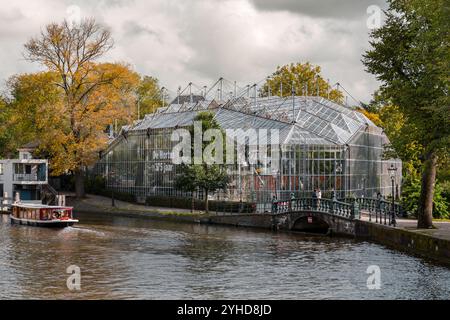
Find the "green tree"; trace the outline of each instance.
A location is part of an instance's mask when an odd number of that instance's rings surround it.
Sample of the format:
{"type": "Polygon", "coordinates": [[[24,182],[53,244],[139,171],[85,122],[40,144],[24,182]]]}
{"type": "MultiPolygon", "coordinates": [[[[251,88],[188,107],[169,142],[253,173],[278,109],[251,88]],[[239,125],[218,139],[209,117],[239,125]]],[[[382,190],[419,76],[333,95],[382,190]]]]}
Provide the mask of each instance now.
{"type": "MultiPolygon", "coordinates": [[[[205,210],[208,214],[209,210],[209,194],[218,190],[226,188],[229,182],[229,177],[223,164],[209,164],[204,161],[200,164],[181,164],[179,173],[176,177],[175,182],[175,186],[179,187],[182,190],[190,192],[194,192],[199,189],[204,190],[205,210]]],[[[203,133],[210,129],[220,129],[220,126],[215,119],[213,113],[209,112],[199,112],[193,121],[201,121],[203,133]]],[[[202,153],[209,144],[215,144],[215,138],[208,142],[202,141],[202,153]]],[[[194,136],[194,126],[192,125],[189,130],[192,138],[194,136]]],[[[193,155],[194,141],[192,141],[192,153],[193,155]]],[[[222,142],[224,143],[225,139],[222,133],[222,142]]],[[[216,149],[214,152],[218,152],[216,149]]]]}
{"type": "Polygon", "coordinates": [[[405,176],[413,175],[415,178],[419,175],[423,163],[421,156],[425,150],[419,141],[419,133],[416,126],[406,118],[406,116],[401,112],[400,108],[391,104],[388,104],[379,110],[379,117],[381,121],[381,126],[390,140],[390,144],[385,147],[385,158],[400,158],[403,162],[403,168],[405,176]]]}
{"type": "MultiPolygon", "coordinates": [[[[385,145],[384,155],[385,159],[398,158],[402,159],[403,179],[401,201],[404,208],[409,212],[417,216],[418,210],[418,204],[421,190],[420,175],[420,171],[423,164],[421,155],[425,149],[419,144],[419,137],[420,133],[411,121],[408,121],[406,117],[401,111],[399,107],[395,106],[388,100],[383,98],[377,91],[372,102],[365,107],[364,113],[369,113],[379,120],[379,126],[383,128],[390,141],[390,145],[385,145]]],[[[433,218],[445,218],[449,216],[450,202],[450,181],[448,172],[449,168],[448,156],[442,155],[439,159],[436,187],[433,197],[433,218]]]]}
{"type": "MultiPolygon", "coordinates": [[[[412,175],[406,175],[403,182],[402,199],[402,205],[406,210],[414,215],[417,215],[419,207],[418,205],[420,197],[421,189],[421,182],[419,177],[412,175]]],[[[448,200],[446,199],[445,188],[444,184],[437,183],[436,186],[433,198],[433,217],[440,219],[448,219],[450,215],[449,210],[448,200]]]]}
{"type": "Polygon", "coordinates": [[[196,166],[184,164],[182,164],[180,166],[179,174],[176,176],[175,183],[175,187],[176,189],[191,193],[191,199],[192,203],[191,208],[191,212],[195,211],[194,210],[195,204],[195,193],[197,190],[199,184],[197,180],[198,178],[197,170],[196,166]]]}
{"type": "Polygon", "coordinates": [[[139,86],[137,89],[138,100],[139,116],[141,119],[146,114],[155,112],[158,108],[162,106],[163,102],[163,93],[156,78],[149,76],[145,76],[141,78],[139,86]]]}
{"type": "Polygon", "coordinates": [[[279,67],[277,69],[266,81],[260,91],[261,95],[266,96],[268,95],[270,89],[270,94],[284,97],[292,95],[292,86],[293,84],[296,95],[302,95],[307,93],[312,96],[317,95],[317,91],[319,91],[319,96],[327,98],[338,103],[342,103],[344,95],[340,90],[332,89],[328,83],[321,75],[321,69],[319,66],[315,66],[308,63],[293,63],[279,67]]]}
{"type": "Polygon", "coordinates": [[[11,133],[8,129],[10,116],[10,109],[4,97],[0,96],[0,158],[9,157],[11,148],[9,143],[12,141],[11,137],[11,133]]]}
{"type": "Polygon", "coordinates": [[[433,204],[433,195],[435,187],[438,158],[449,151],[450,137],[450,123],[449,78],[450,63],[449,54],[449,42],[450,18],[448,1],[444,0],[429,1],[425,0],[390,0],[385,25],[373,31],[370,42],[372,49],[366,52],[363,58],[363,62],[369,72],[376,75],[378,80],[382,81],[381,91],[383,95],[391,100],[393,104],[397,106],[409,124],[407,129],[416,131],[414,135],[421,150],[420,158],[423,162],[421,181],[421,191],[418,203],[418,228],[432,228],[433,204]]]}
{"type": "Polygon", "coordinates": [[[60,115],[57,109],[61,95],[60,89],[53,84],[57,79],[57,75],[52,72],[39,72],[32,74],[27,74],[15,75],[9,78],[7,85],[9,96],[5,114],[4,129],[7,133],[5,139],[4,152],[13,155],[20,146],[31,141],[40,140],[40,132],[51,130],[59,121],[60,115]]]}

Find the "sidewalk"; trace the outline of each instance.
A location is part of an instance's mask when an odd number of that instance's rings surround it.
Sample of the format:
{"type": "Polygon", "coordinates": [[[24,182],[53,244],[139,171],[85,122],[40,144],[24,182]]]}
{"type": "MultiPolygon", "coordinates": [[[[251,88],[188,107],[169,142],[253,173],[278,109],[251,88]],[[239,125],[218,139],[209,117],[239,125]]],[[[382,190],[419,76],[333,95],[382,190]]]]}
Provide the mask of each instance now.
{"type": "MultiPolygon", "coordinates": [[[[450,222],[438,221],[434,221],[433,224],[435,227],[435,229],[417,229],[417,219],[409,219],[397,218],[397,224],[396,228],[406,230],[412,232],[424,234],[434,238],[450,241],[450,222]]],[[[363,213],[361,217],[362,221],[369,221],[369,217],[367,213],[363,213]]],[[[375,219],[372,215],[372,222],[374,223],[375,219]]]]}
{"type": "Polygon", "coordinates": [[[86,196],[86,198],[79,200],[75,198],[74,194],[69,193],[65,193],[68,205],[73,206],[75,211],[110,213],[136,213],[141,215],[158,216],[165,216],[169,215],[180,216],[201,216],[206,214],[202,211],[194,211],[193,213],[188,209],[170,208],[153,206],[149,206],[131,203],[118,200],[114,200],[115,206],[112,208],[111,198],[90,194],[86,196]]]}

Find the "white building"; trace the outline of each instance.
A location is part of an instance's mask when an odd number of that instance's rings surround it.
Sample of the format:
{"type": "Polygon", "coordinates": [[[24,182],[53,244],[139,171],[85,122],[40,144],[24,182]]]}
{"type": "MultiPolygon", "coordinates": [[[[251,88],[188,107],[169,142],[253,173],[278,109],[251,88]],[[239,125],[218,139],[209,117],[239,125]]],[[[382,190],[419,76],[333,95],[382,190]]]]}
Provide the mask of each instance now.
{"type": "Polygon", "coordinates": [[[43,189],[48,183],[48,160],[40,159],[34,159],[32,154],[35,149],[35,143],[30,143],[19,149],[19,159],[6,159],[0,160],[0,197],[7,199],[13,199],[16,193],[20,194],[20,199],[26,201],[38,201],[42,200],[43,194],[43,189]]]}

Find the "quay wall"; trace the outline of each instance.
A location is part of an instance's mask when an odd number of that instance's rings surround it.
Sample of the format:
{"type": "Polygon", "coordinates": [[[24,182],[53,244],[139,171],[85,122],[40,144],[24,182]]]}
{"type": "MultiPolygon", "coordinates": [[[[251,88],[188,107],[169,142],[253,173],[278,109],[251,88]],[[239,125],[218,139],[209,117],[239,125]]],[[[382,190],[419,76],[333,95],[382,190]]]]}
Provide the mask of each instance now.
{"type": "Polygon", "coordinates": [[[394,228],[387,226],[364,221],[356,221],[356,238],[370,241],[384,245],[391,248],[411,254],[438,261],[450,266],[450,241],[445,239],[438,238],[422,233],[416,230],[408,230],[400,228],[394,228]]]}
{"type": "MultiPolygon", "coordinates": [[[[376,243],[410,254],[433,260],[450,266],[450,241],[434,237],[415,230],[408,230],[400,228],[394,228],[376,223],[358,220],[354,220],[352,224],[353,228],[352,232],[355,239],[370,241],[376,243]]],[[[228,225],[239,227],[251,227],[258,228],[273,229],[273,217],[269,214],[245,214],[239,215],[210,216],[200,219],[201,223],[228,225]]],[[[338,227],[344,223],[336,223],[332,234],[348,236],[349,234],[342,231],[338,227]]],[[[280,231],[290,231],[286,228],[279,228],[280,231]]]]}
{"type": "Polygon", "coordinates": [[[229,225],[239,227],[248,227],[259,228],[272,229],[272,215],[268,214],[243,214],[241,215],[223,215],[217,216],[211,215],[211,216],[200,219],[200,223],[212,224],[229,225]]]}

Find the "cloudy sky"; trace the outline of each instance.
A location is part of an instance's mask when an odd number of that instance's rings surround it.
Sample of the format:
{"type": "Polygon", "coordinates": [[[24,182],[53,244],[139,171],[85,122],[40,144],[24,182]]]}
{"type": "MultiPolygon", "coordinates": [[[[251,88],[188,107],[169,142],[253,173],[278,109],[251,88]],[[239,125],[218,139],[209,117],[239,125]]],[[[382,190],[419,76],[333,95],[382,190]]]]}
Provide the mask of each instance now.
{"type": "Polygon", "coordinates": [[[200,86],[210,85],[221,76],[244,86],[260,81],[273,72],[277,66],[293,62],[310,62],[321,66],[323,75],[334,83],[339,82],[355,97],[365,102],[369,101],[378,84],[373,76],[366,73],[361,62],[361,55],[368,47],[368,21],[372,16],[367,11],[370,6],[387,7],[384,0],[140,0],[0,0],[0,80],[3,88],[6,79],[13,74],[38,70],[38,66],[23,60],[23,44],[47,23],[93,16],[112,31],[115,46],[104,59],[129,63],[140,73],[157,77],[163,85],[174,91],[192,81],[200,86]]]}

